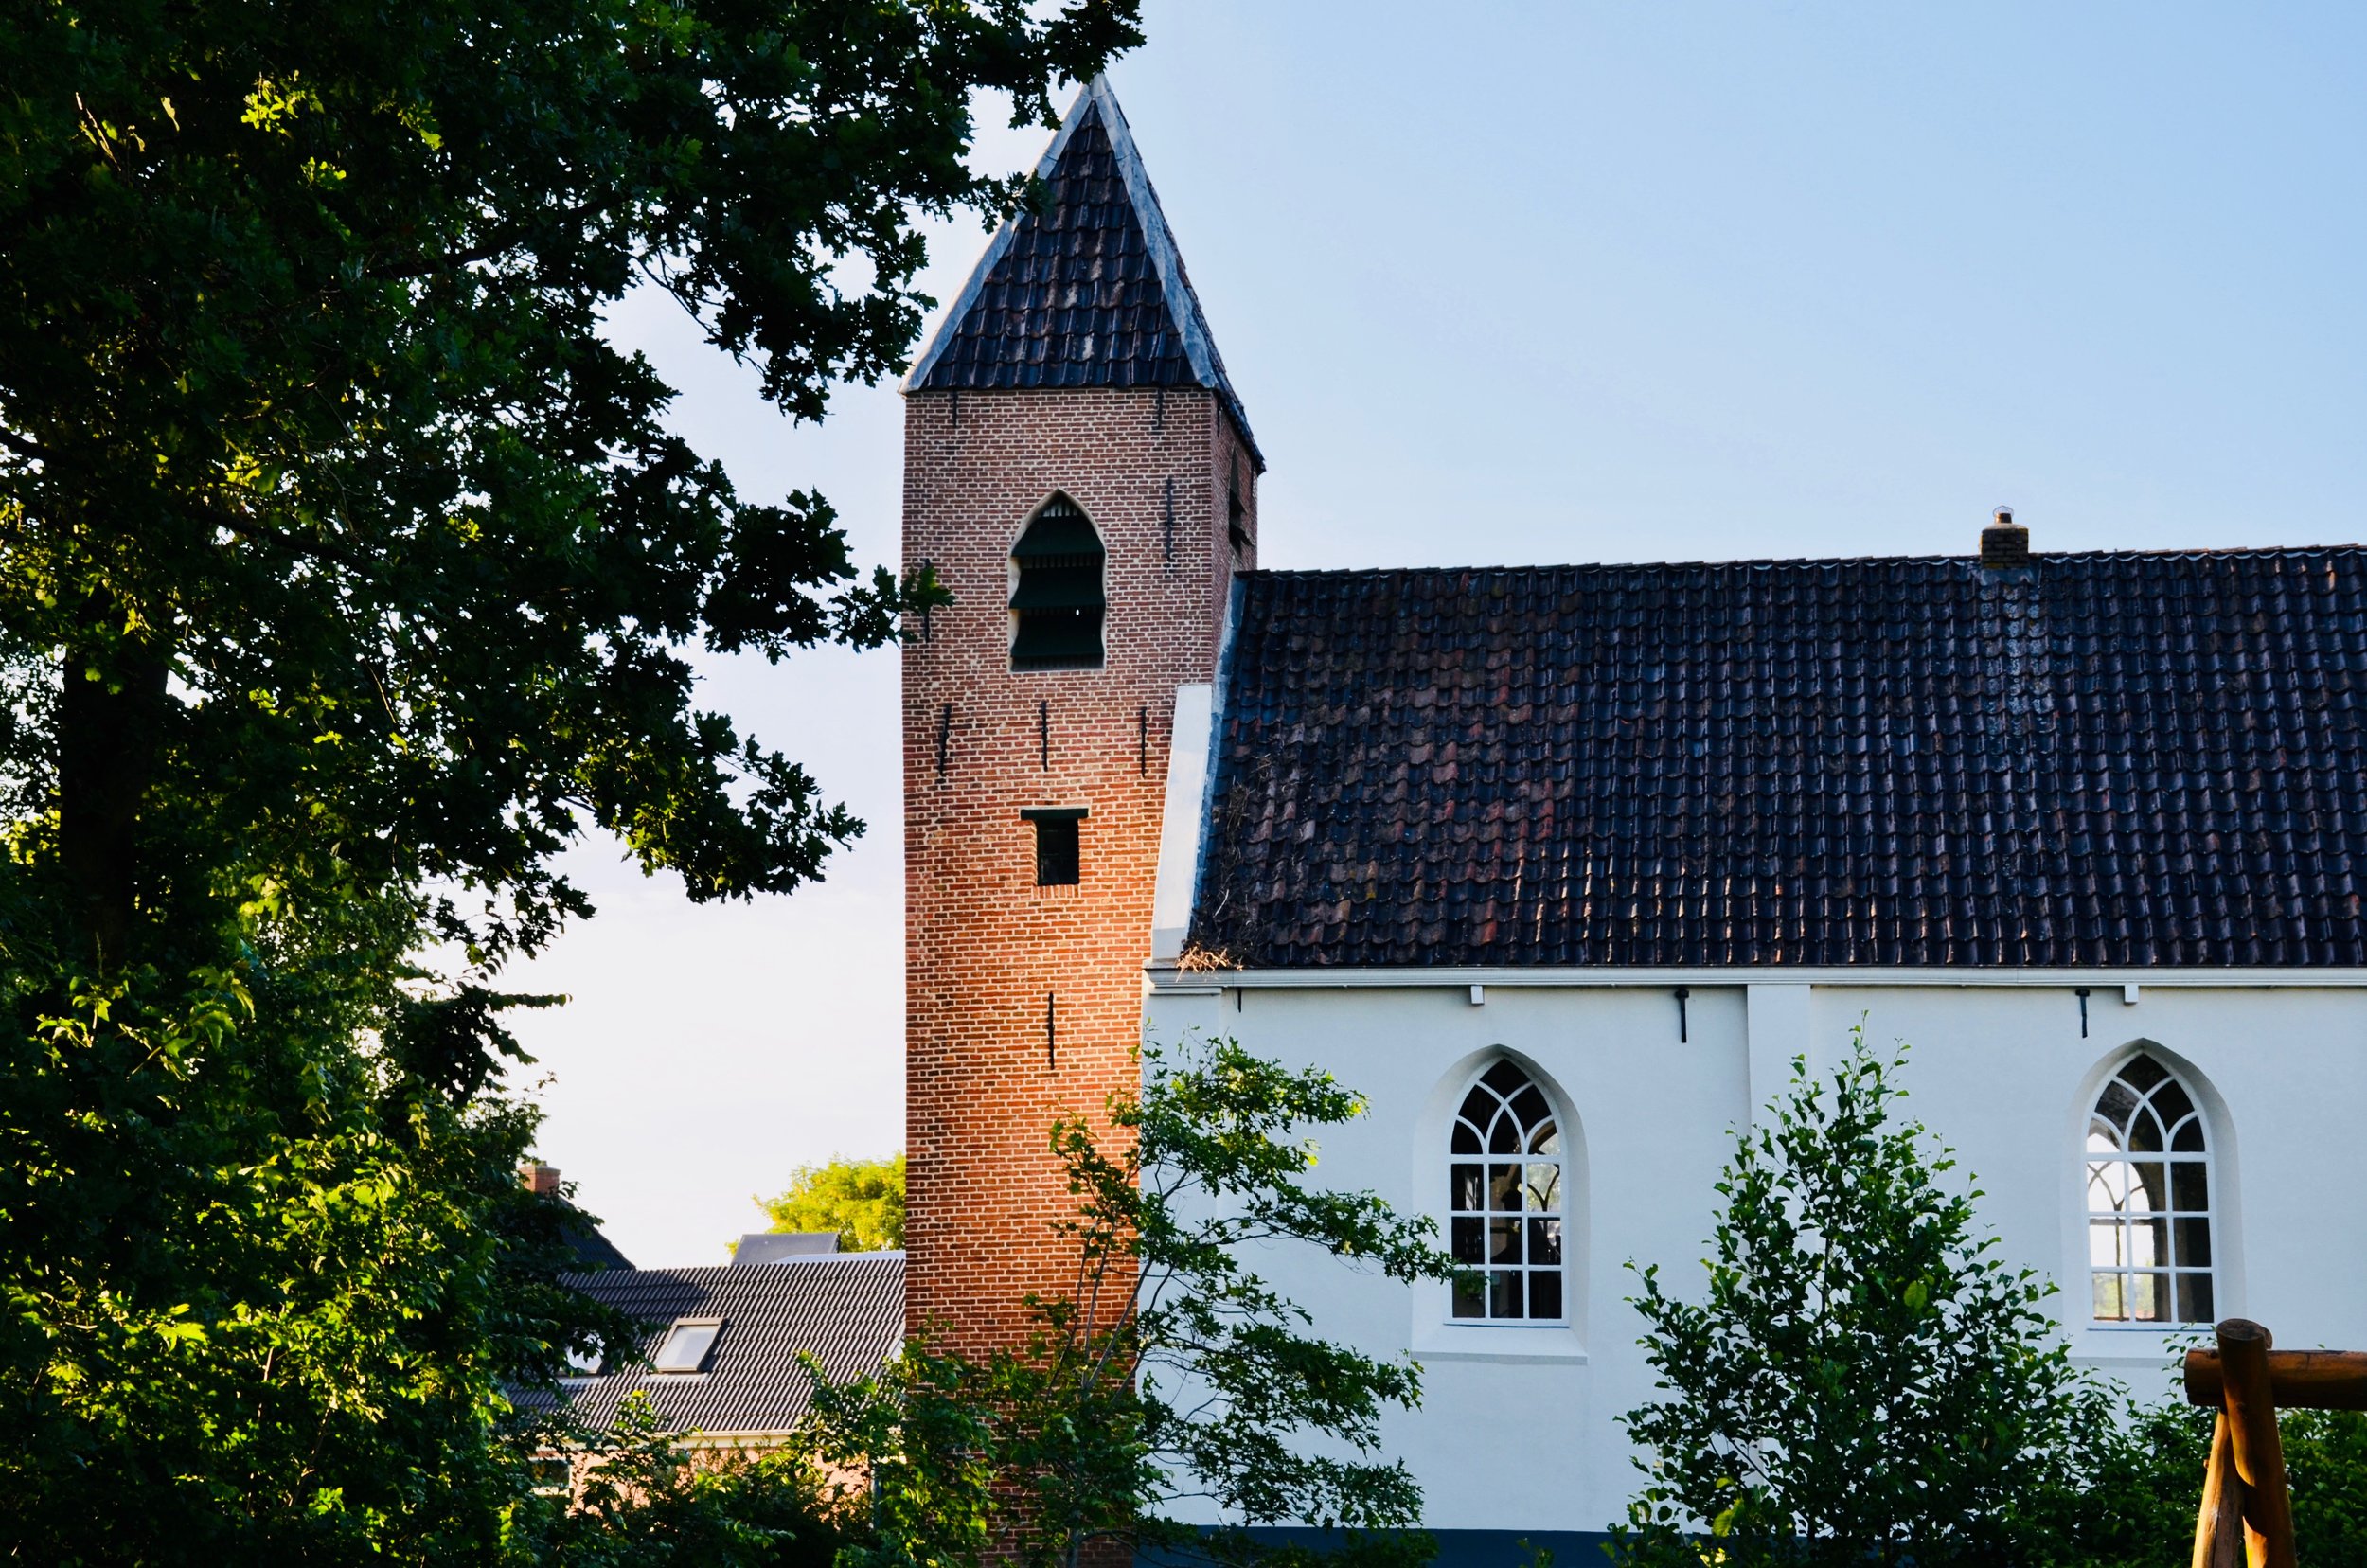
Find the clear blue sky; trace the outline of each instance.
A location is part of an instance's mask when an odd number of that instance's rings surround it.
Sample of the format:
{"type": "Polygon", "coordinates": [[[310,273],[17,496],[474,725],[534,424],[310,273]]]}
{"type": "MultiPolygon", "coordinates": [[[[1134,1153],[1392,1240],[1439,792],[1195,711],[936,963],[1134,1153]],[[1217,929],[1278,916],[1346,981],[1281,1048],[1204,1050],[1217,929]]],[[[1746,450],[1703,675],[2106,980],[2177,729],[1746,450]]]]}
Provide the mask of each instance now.
{"type": "MultiPolygon", "coordinates": [[[[2358,541],[2367,466],[2367,6],[1473,5],[1149,0],[1149,44],[1111,74],[1272,469],[1260,499],[1265,563],[1331,566],[1967,552],[1991,507],[2010,503],[2040,549],[2198,547],[2358,541]]],[[[822,654],[787,666],[714,663],[708,697],[802,757],[873,827],[818,887],[756,904],[698,910],[594,845],[575,859],[602,913],[511,981],[572,993],[572,1007],[522,1021],[547,1077],[545,1149],[639,1263],[712,1262],[796,1163],[901,1146],[901,901],[894,656],[822,654]]],[[[896,559],[900,403],[891,389],[848,389],[823,428],[793,429],[655,300],[632,299],[614,323],[683,387],[679,424],[753,495],[818,485],[838,504],[864,560],[896,559]]],[[[950,300],[985,241],[978,226],[938,228],[930,292],[950,300]]],[[[1004,169],[1033,162],[1046,132],[988,135],[981,162],[1004,169]]]]}

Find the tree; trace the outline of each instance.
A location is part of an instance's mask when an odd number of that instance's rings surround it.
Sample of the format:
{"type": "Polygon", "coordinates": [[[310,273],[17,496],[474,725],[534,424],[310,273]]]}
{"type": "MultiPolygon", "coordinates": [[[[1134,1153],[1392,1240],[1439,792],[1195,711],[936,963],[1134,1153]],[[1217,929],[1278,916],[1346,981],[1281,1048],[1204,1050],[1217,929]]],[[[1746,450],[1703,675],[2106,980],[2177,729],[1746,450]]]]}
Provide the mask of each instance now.
{"type": "Polygon", "coordinates": [[[1326,1561],[1411,1564],[1428,1558],[1417,1485],[1401,1464],[1380,1456],[1379,1421],[1384,1409],[1419,1403],[1419,1368],[1409,1360],[1380,1360],[1309,1333],[1309,1315],[1247,1266],[1269,1246],[1307,1247],[1398,1281],[1458,1275],[1457,1265],[1432,1243],[1432,1221],[1397,1216],[1378,1196],[1312,1185],[1317,1148],[1304,1133],[1361,1116],[1365,1102],[1320,1071],[1287,1071],[1225,1040],[1166,1058],[1148,1051],[1142,1093],[1112,1097],[1106,1135],[1081,1116],[1061,1118],[1051,1134],[1078,1206],[1060,1231],[1077,1243],[1077,1282],[1067,1295],[1028,1298],[1036,1327],[1028,1343],[978,1362],[917,1343],[876,1378],[817,1389],[816,1457],[869,1474],[875,1537],[842,1559],[847,1568],[923,1568],[1006,1554],[1041,1568],[1074,1568],[1087,1554],[1149,1546],[1232,1560],[1309,1555],[1262,1550],[1251,1528],[1289,1521],[1341,1528],[1344,1545],[1326,1561]],[[1170,1522],[1178,1504],[1211,1503],[1229,1523],[1207,1534],[1170,1522]]]}
{"type": "Polygon", "coordinates": [[[1821,1082],[1799,1061],[1789,1092],[1765,1121],[1741,1131],[1717,1188],[1723,1202],[1711,1245],[1707,1297],[1697,1305],[1670,1294],[1654,1265],[1640,1271],[1646,1350],[1664,1394],[1623,1418],[1650,1461],[1619,1545],[1629,1562],[1705,1561],[1688,1537],[1710,1534],[1725,1563],[1942,1564],[2052,1560],[2047,1524],[2113,1452],[2118,1433],[2106,1393],[2073,1368],[2061,1331],[2044,1307],[2053,1286],[1999,1259],[1995,1238],[1975,1229],[1976,1188],[1942,1182],[1955,1163],[1917,1124],[1892,1121],[1903,1052],[1886,1057],[1868,1048],[1860,1030],[1845,1062],[1821,1082]]]}
{"type": "Polygon", "coordinates": [[[862,1160],[837,1156],[822,1166],[801,1166],[793,1169],[789,1188],[775,1198],[756,1200],[776,1232],[836,1232],[843,1251],[896,1250],[903,1246],[907,1159],[901,1151],[885,1160],[862,1160]]]}
{"type": "Polygon", "coordinates": [[[917,213],[1018,196],[967,168],[974,94],[1006,92],[1021,116],[1048,117],[1047,88],[1134,41],[1134,0],[425,0],[413,5],[164,7],[148,0],[76,0],[0,16],[0,786],[9,872],[0,884],[0,1546],[38,1560],[466,1559],[500,1550],[523,1486],[504,1389],[549,1383],[567,1351],[623,1330],[557,1284],[565,1210],[517,1188],[533,1114],[506,1094],[499,966],[590,909],[554,866],[560,848],[596,829],[706,900],[800,886],[859,826],[793,760],[695,704],[692,652],[784,654],[822,641],[881,644],[934,586],[858,574],[824,499],[751,500],[663,422],[670,390],[600,337],[601,312],[635,283],[667,289],[792,417],[819,418],[834,379],[872,380],[900,364],[919,323],[917,213]]]}

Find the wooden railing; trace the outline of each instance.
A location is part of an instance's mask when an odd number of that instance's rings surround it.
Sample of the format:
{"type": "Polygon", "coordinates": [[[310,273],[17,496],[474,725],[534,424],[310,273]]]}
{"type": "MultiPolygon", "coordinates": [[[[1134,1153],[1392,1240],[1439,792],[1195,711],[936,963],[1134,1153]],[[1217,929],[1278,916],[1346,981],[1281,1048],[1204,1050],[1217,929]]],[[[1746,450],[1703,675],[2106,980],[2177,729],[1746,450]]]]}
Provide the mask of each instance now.
{"type": "Polygon", "coordinates": [[[2186,1356],[2182,1381],[2190,1404],[2218,1409],[2192,1554],[2193,1568],[2297,1568],[2290,1503],[2276,1417],[2278,1408],[2367,1409],[2367,1352],[2274,1351],[2269,1329],[2250,1320],[2229,1319],[2216,1326],[2217,1349],[2195,1348],[2186,1356]]]}

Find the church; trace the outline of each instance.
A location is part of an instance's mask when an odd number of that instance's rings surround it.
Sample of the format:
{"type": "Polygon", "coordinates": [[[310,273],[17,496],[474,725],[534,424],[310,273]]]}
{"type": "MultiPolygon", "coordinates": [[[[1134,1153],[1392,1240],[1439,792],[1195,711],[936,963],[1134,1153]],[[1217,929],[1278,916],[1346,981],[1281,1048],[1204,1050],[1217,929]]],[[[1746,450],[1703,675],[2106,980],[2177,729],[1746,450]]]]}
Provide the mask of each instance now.
{"type": "Polygon", "coordinates": [[[1066,1283],[1049,1122],[1132,1082],[1138,1044],[1227,1036],[1287,1066],[1318,1065],[1371,1097],[1371,1114],[1326,1139],[1319,1174],[1428,1217],[1485,1285],[1411,1290],[1316,1258],[1273,1269],[1328,1335],[1424,1365],[1426,1402],[1390,1426],[1450,1557],[1481,1542],[1575,1542],[1618,1519],[1639,1478],[1617,1416],[1652,1397],[1626,1265],[1659,1263],[1680,1291],[1703,1252],[1731,1141],[1806,1060],[1835,1061],[1853,1030],[1911,1043],[1907,1111],[1955,1149],[2011,1261],[2047,1274],[2076,1359],[2158,1396],[2180,1336],[2233,1314],[2268,1322],[2287,1345],[2367,1345],[2367,1258],[2343,1175],[2367,1069],[2367,553],[2358,548],[2049,554],[2002,510],[1954,556],[1437,570],[1260,570],[1259,448],[1116,100],[1098,80],[1077,97],[1039,169],[1046,200],[1003,225],[906,381],[903,557],[952,590],[903,649],[909,1192],[906,1322],[972,1349],[1018,1332],[1024,1292],[1066,1283]]]}

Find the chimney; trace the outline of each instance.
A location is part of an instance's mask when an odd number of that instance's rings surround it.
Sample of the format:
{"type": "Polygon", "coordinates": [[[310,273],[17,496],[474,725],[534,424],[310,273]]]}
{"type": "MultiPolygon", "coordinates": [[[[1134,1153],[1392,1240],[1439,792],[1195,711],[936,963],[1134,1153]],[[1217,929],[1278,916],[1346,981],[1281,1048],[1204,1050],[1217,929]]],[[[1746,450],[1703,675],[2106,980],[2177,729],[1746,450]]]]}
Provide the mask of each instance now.
{"type": "Polygon", "coordinates": [[[2003,567],[2026,565],[2029,560],[2028,529],[2016,524],[2010,507],[1996,508],[1992,523],[1981,533],[1979,562],[1983,567],[2003,567]]]}
{"type": "Polygon", "coordinates": [[[558,1167],[537,1161],[523,1164],[519,1168],[519,1178],[527,1190],[540,1195],[555,1195],[559,1190],[561,1174],[558,1167]]]}

